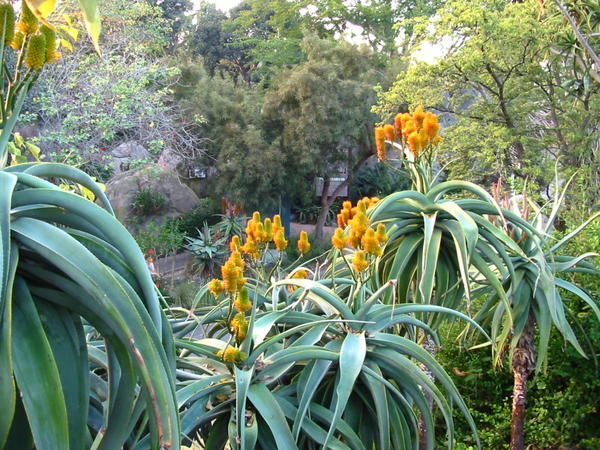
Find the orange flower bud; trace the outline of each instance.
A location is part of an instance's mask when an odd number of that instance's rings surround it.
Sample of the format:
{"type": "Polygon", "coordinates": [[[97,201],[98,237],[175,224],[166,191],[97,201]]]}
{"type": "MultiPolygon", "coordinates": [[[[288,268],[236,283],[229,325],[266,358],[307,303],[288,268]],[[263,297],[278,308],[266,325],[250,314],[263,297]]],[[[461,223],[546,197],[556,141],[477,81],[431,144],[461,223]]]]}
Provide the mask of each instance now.
{"type": "Polygon", "coordinates": [[[352,209],[352,203],[350,201],[346,200],[347,201],[344,201],[342,205],[343,209],[345,209],[349,211],[352,209]]]}
{"type": "Polygon", "coordinates": [[[375,141],[378,159],[381,161],[386,160],[385,137],[384,127],[375,127],[375,141]]]}
{"type": "Polygon", "coordinates": [[[387,141],[393,142],[395,139],[394,125],[387,124],[383,127],[384,129],[384,134],[387,141]]]}
{"type": "Polygon", "coordinates": [[[425,118],[425,113],[423,109],[422,105],[418,105],[413,112],[412,117],[417,129],[419,129],[422,127],[424,118],[425,118]]]}
{"type": "Polygon", "coordinates": [[[417,157],[421,149],[421,140],[418,132],[414,131],[408,137],[408,143],[410,150],[413,154],[416,158],[417,157]]]}
{"type": "Polygon", "coordinates": [[[402,134],[402,128],[403,124],[402,119],[403,114],[397,114],[394,119],[394,129],[396,136],[400,137],[402,134]]]}
{"type": "Polygon", "coordinates": [[[362,238],[361,243],[364,250],[368,253],[377,256],[382,256],[382,250],[375,235],[375,230],[371,228],[368,228],[362,238]]]}
{"type": "Polygon", "coordinates": [[[229,293],[233,293],[237,292],[238,288],[238,279],[240,276],[240,269],[231,261],[227,261],[221,268],[224,289],[229,293]]]}

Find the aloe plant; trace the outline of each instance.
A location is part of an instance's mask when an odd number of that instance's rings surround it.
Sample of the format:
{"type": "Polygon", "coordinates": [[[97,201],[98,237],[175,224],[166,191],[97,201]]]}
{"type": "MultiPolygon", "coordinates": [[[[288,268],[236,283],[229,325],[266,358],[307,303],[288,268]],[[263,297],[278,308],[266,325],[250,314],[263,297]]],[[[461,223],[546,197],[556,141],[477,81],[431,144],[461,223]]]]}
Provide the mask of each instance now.
{"type": "Polygon", "coordinates": [[[434,358],[410,338],[421,331],[437,341],[436,333],[425,323],[415,318],[418,313],[443,313],[458,316],[479,327],[465,315],[440,306],[408,304],[386,305],[382,301],[387,292],[394,290],[395,281],[386,282],[373,292],[356,272],[348,277],[328,277],[318,280],[305,278],[316,274],[306,266],[293,268],[289,274],[277,264],[267,273],[260,268],[261,254],[267,251],[271,241],[281,250],[285,245],[277,220],[261,222],[256,212],[246,229],[248,236],[244,245],[238,240],[232,242],[232,255],[222,268],[223,280],[214,280],[198,292],[198,300],[212,292],[220,300],[216,307],[196,309],[197,319],[187,311],[172,320],[178,354],[178,405],[181,411],[182,431],[189,441],[196,439],[207,448],[223,448],[228,444],[235,449],[272,448],[406,449],[419,447],[419,417],[427,423],[428,448],[433,448],[433,410],[426,399],[431,396],[445,421],[449,448],[453,446],[453,407],[458,407],[475,432],[475,424],[450,378],[434,358]],[[424,368],[435,374],[437,383],[429,377],[424,368]],[[248,255],[243,261],[238,249],[248,255]]]}
{"type": "Polygon", "coordinates": [[[170,332],[142,254],[132,237],[114,216],[105,195],[92,179],[79,170],[59,164],[33,163],[0,169],[0,219],[2,223],[0,271],[2,277],[0,361],[0,400],[4,408],[0,421],[0,447],[23,448],[30,434],[37,448],[120,448],[127,440],[135,440],[136,433],[148,435],[153,448],[179,448],[179,420],[175,401],[174,364],[170,332]],[[102,203],[102,207],[74,193],[63,190],[47,180],[57,178],[81,185],[92,191],[102,203]],[[96,336],[96,342],[87,342],[86,336],[96,336]]]}

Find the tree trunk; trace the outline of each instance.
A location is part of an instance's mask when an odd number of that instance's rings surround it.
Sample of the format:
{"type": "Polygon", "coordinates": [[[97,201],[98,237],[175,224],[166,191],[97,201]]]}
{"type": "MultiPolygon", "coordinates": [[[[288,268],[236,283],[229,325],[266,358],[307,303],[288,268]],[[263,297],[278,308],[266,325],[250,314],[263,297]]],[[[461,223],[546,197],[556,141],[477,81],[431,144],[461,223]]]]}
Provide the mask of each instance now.
{"type": "Polygon", "coordinates": [[[510,450],[525,450],[524,426],[528,381],[534,369],[536,357],[535,340],[535,320],[532,312],[514,350],[511,364],[514,376],[511,425],[511,439],[510,450]]]}
{"type": "Polygon", "coordinates": [[[325,223],[329,210],[329,208],[337,196],[328,196],[330,181],[330,177],[325,177],[321,194],[321,208],[316,222],[315,229],[315,240],[321,240],[323,237],[323,230],[325,223]]]}

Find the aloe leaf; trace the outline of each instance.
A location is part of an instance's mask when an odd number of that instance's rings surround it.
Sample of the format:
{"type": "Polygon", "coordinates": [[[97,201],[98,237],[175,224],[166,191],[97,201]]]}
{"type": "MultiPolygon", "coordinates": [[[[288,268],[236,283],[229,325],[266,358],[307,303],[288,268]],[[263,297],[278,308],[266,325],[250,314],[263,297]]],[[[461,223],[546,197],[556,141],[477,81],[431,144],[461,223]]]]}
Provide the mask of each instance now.
{"type": "MultiPolygon", "coordinates": [[[[364,372],[360,375],[362,380],[369,390],[374,403],[377,419],[376,421],[378,429],[378,441],[377,448],[383,450],[390,449],[390,413],[388,407],[388,399],[385,385],[379,381],[375,380],[368,376],[364,372]]],[[[382,376],[381,370],[377,366],[367,362],[366,365],[379,375],[382,376]]]]}
{"type": "Polygon", "coordinates": [[[8,143],[18,119],[31,84],[31,82],[28,82],[22,86],[16,100],[9,118],[4,122],[2,130],[0,134],[0,169],[5,167],[8,159],[8,143]]]}
{"type": "Polygon", "coordinates": [[[252,384],[248,390],[248,398],[271,430],[272,434],[276,437],[276,444],[278,449],[283,450],[292,450],[298,448],[295,443],[284,414],[275,397],[264,384],[252,384]]]}
{"type": "MultiPolygon", "coordinates": [[[[246,430],[246,421],[245,417],[246,411],[246,402],[248,390],[254,373],[253,367],[249,370],[242,370],[236,366],[234,370],[236,390],[235,392],[236,398],[236,414],[235,414],[237,425],[237,430],[236,434],[241,444],[240,447],[241,450],[246,450],[247,441],[246,430]]],[[[247,449],[252,450],[252,448],[247,449]]]]}
{"type": "Polygon", "coordinates": [[[100,200],[104,208],[114,216],[114,212],[109,201],[104,192],[90,176],[84,172],[76,168],[64,164],[54,163],[38,163],[24,170],[28,174],[43,178],[46,177],[67,179],[83,186],[93,192],[96,197],[100,200]]]}
{"type": "Polygon", "coordinates": [[[334,413],[324,446],[326,448],[337,427],[337,422],[341,417],[350,396],[352,392],[357,378],[360,373],[366,354],[366,341],[364,332],[357,334],[349,332],[346,336],[340,350],[339,359],[339,371],[340,375],[335,392],[335,400],[334,413]]]}
{"type": "Polygon", "coordinates": [[[26,284],[21,277],[16,277],[13,294],[13,356],[15,377],[21,393],[35,443],[38,448],[59,450],[69,446],[69,436],[67,412],[63,395],[63,387],[61,383],[57,365],[37,311],[26,284]]]}
{"type": "Polygon", "coordinates": [[[421,274],[418,287],[422,303],[430,303],[435,281],[435,273],[438,261],[442,232],[435,229],[435,224],[437,213],[430,215],[424,215],[424,236],[421,263],[421,274]]]}
{"type": "Polygon", "coordinates": [[[569,242],[580,233],[593,221],[600,217],[600,212],[596,212],[574,230],[566,235],[553,246],[549,250],[550,254],[555,252],[564,245],[569,242]]]}

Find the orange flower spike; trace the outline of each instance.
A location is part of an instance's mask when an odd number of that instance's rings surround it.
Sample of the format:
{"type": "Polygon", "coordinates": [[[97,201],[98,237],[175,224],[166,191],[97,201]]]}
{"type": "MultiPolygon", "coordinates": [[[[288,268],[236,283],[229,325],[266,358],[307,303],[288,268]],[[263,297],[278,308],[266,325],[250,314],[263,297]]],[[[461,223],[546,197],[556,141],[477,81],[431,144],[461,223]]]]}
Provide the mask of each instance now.
{"type": "Polygon", "coordinates": [[[361,250],[357,250],[354,255],[354,257],[352,261],[352,265],[355,271],[360,273],[364,271],[368,266],[368,262],[365,255],[365,252],[361,250]]]}
{"type": "Polygon", "coordinates": [[[245,230],[245,232],[247,236],[248,239],[254,239],[254,234],[255,222],[251,219],[249,220],[248,221],[245,230]]]}
{"type": "Polygon", "coordinates": [[[440,128],[437,117],[435,114],[428,112],[426,115],[423,126],[423,129],[430,139],[434,139],[438,133],[440,128]]]}
{"type": "Polygon", "coordinates": [[[419,133],[420,147],[421,150],[426,148],[428,145],[430,141],[430,139],[426,132],[425,132],[423,128],[419,133]]]}
{"type": "Polygon", "coordinates": [[[285,250],[287,248],[288,242],[285,238],[284,230],[280,230],[275,233],[274,237],[274,241],[276,249],[276,250],[281,251],[280,252],[285,250]]]}
{"type": "Polygon", "coordinates": [[[273,227],[271,219],[267,218],[264,220],[263,229],[263,234],[262,238],[263,242],[268,242],[272,241],[273,237],[273,227]]]}
{"type": "Polygon", "coordinates": [[[240,251],[241,247],[240,240],[239,236],[235,235],[234,235],[231,240],[230,245],[230,251],[234,252],[235,251],[240,251]]]}
{"type": "Polygon", "coordinates": [[[223,283],[218,279],[212,279],[208,284],[208,289],[212,294],[216,299],[224,289],[223,283]]]}
{"type": "Polygon", "coordinates": [[[340,213],[338,214],[337,215],[337,223],[339,228],[344,228],[345,226],[344,218],[342,214],[340,213]]]}
{"type": "Polygon", "coordinates": [[[256,224],[257,223],[261,222],[261,217],[260,212],[256,211],[254,211],[252,217],[252,222],[253,220],[256,224]]]}
{"type": "Polygon", "coordinates": [[[410,150],[416,158],[418,156],[420,149],[421,142],[419,134],[415,131],[408,136],[408,143],[410,150]]]}
{"type": "Polygon", "coordinates": [[[249,298],[248,290],[244,286],[240,291],[233,304],[234,308],[240,313],[244,313],[252,308],[252,303],[249,298]]]}
{"type": "Polygon", "coordinates": [[[375,230],[372,228],[368,228],[362,238],[361,243],[364,250],[368,253],[377,256],[382,256],[382,250],[377,239],[375,235],[375,230]]]}
{"type": "Polygon", "coordinates": [[[223,286],[226,291],[230,293],[235,293],[238,289],[238,281],[240,270],[232,261],[227,261],[221,268],[222,275],[223,281],[223,286]]]}
{"type": "Polygon", "coordinates": [[[412,132],[416,131],[417,128],[413,120],[408,120],[405,124],[403,128],[403,135],[407,140],[408,138],[412,132]]]}
{"type": "Polygon", "coordinates": [[[394,119],[394,129],[396,136],[400,137],[402,134],[403,123],[402,120],[402,114],[397,114],[394,119]]]}
{"type": "Polygon", "coordinates": [[[378,242],[381,244],[385,243],[388,239],[388,234],[387,236],[385,225],[381,223],[377,225],[377,232],[376,230],[375,236],[378,242]]]}
{"type": "Polygon", "coordinates": [[[386,160],[385,137],[384,127],[375,127],[375,142],[378,160],[382,161],[386,160]]]}
{"type": "Polygon", "coordinates": [[[311,245],[308,240],[308,236],[306,232],[307,231],[301,231],[300,234],[299,241],[298,239],[297,245],[298,249],[302,255],[307,254],[311,247],[311,245]]]}
{"type": "Polygon", "coordinates": [[[380,200],[378,197],[373,197],[369,199],[369,207],[372,207],[376,205],[380,200]]]}
{"type": "Polygon", "coordinates": [[[384,130],[385,139],[393,143],[395,139],[395,135],[394,126],[390,124],[387,124],[383,126],[384,130]]]}
{"type": "Polygon", "coordinates": [[[347,201],[343,201],[342,208],[349,211],[352,209],[352,203],[350,201],[346,200],[347,201]]]}
{"type": "Polygon", "coordinates": [[[413,112],[412,117],[417,129],[418,129],[422,128],[424,119],[425,119],[425,113],[422,106],[420,105],[418,106],[417,106],[413,112]]]}
{"type": "Polygon", "coordinates": [[[351,210],[349,209],[343,209],[341,212],[341,213],[343,220],[343,226],[340,227],[343,228],[348,225],[349,222],[352,216],[351,210]]]}
{"type": "Polygon", "coordinates": [[[345,238],[343,229],[340,227],[335,230],[334,234],[331,239],[333,247],[339,250],[341,250],[345,247],[345,243],[346,239],[345,238]]]}

